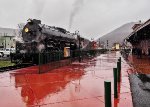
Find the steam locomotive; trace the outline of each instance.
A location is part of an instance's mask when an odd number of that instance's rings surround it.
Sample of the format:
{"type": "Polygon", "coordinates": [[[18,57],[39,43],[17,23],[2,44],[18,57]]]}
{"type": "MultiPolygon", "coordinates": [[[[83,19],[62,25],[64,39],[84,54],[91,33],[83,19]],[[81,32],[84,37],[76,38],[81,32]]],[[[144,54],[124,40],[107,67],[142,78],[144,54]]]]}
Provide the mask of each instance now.
{"type": "MultiPolygon", "coordinates": [[[[44,25],[46,24],[41,24],[41,21],[39,20],[33,19],[29,19],[27,23],[24,27],[22,31],[21,37],[21,41],[17,41],[16,39],[16,53],[12,54],[11,55],[11,61],[17,63],[19,63],[30,62],[34,64],[38,64],[38,57],[39,53],[45,53],[52,52],[61,51],[63,52],[65,47],[69,47],[69,50],[72,51],[77,50],[79,47],[78,41],[74,34],[69,32],[64,29],[59,27],[50,26],[44,25]]],[[[49,57],[47,56],[43,55],[46,57],[49,57]]]]}

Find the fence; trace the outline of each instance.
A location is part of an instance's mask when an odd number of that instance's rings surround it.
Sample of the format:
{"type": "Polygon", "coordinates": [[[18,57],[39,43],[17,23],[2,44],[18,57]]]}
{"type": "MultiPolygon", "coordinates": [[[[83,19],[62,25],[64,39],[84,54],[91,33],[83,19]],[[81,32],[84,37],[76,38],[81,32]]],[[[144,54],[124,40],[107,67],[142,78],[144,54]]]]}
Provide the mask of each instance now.
{"type": "Polygon", "coordinates": [[[44,72],[46,72],[52,69],[62,66],[69,64],[73,61],[78,60],[80,63],[83,59],[90,58],[91,58],[99,54],[103,53],[107,51],[106,49],[97,49],[93,50],[78,50],[72,51],[72,50],[66,54],[68,55],[66,57],[64,51],[55,51],[39,53],[23,53],[25,54],[17,53],[11,53],[11,62],[19,64],[26,63],[34,64],[39,65],[39,73],[44,72]]]}
{"type": "Polygon", "coordinates": [[[62,51],[55,51],[51,52],[41,53],[38,54],[39,64],[44,64],[48,63],[62,60],[67,59],[72,59],[70,60],[76,59],[80,57],[83,59],[86,58],[95,56],[102,53],[106,52],[107,51],[103,49],[99,50],[98,49],[96,50],[84,50],[80,51],[78,50],[74,51],[70,51],[70,55],[68,57],[64,57],[64,52],[62,51]]]}
{"type": "Polygon", "coordinates": [[[64,57],[64,52],[62,51],[56,51],[44,53],[39,53],[37,59],[35,59],[36,62],[38,58],[39,69],[39,73],[46,72],[52,69],[60,67],[71,63],[72,61],[79,60],[79,62],[86,58],[90,58],[102,53],[106,52],[108,50],[102,49],[99,49],[95,50],[82,50],[70,51],[70,55],[68,57],[64,57]]]}

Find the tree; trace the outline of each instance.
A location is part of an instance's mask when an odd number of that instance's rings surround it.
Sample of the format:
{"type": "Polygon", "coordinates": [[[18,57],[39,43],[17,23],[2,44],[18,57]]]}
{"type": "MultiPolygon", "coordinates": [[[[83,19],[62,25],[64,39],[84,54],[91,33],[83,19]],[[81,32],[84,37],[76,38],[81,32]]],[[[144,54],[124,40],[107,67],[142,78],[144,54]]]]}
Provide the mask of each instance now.
{"type": "Polygon", "coordinates": [[[16,29],[14,33],[15,33],[16,36],[15,40],[21,42],[23,42],[22,35],[22,31],[25,25],[24,23],[20,23],[17,25],[18,29],[16,29]]]}

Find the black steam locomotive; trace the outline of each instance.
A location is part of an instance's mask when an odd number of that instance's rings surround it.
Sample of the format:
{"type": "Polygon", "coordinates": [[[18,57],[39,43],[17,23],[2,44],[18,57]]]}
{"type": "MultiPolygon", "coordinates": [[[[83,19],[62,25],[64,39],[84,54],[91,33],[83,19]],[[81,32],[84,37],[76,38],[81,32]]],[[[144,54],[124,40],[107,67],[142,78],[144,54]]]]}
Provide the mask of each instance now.
{"type": "MultiPolygon", "coordinates": [[[[55,52],[63,52],[65,47],[69,47],[69,51],[73,51],[78,49],[77,40],[74,35],[74,34],[69,32],[62,28],[58,27],[48,26],[44,24],[43,23],[42,25],[40,20],[33,19],[29,19],[27,23],[22,30],[21,41],[16,41],[16,53],[12,54],[11,53],[11,58],[12,62],[19,63],[29,63],[38,64],[39,57],[39,53],[42,53],[44,57],[44,59],[50,59],[49,57],[54,56],[56,56],[57,53],[55,52]],[[50,54],[51,54],[51,56],[47,56],[50,54]]],[[[53,59],[51,57],[51,60],[55,60],[53,59]]],[[[61,57],[63,57],[62,55],[61,57]]]]}

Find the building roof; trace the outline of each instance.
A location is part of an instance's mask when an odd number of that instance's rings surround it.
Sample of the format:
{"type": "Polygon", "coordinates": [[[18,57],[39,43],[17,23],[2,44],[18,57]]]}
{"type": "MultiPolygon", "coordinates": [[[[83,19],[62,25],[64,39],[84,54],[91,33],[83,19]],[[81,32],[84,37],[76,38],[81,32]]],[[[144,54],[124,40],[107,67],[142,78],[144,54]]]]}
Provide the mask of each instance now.
{"type": "Polygon", "coordinates": [[[137,23],[139,24],[135,24],[132,28],[134,30],[136,30],[140,25],[141,27],[142,23],[137,23]]]}
{"type": "Polygon", "coordinates": [[[129,39],[131,36],[135,35],[137,32],[141,31],[143,29],[146,27],[150,25],[150,19],[143,23],[138,25],[138,26],[135,25],[133,27],[135,27],[133,32],[126,39],[129,39]],[[136,26],[136,27],[135,26],[136,26]]]}
{"type": "Polygon", "coordinates": [[[15,29],[9,28],[0,28],[0,36],[13,36],[11,37],[15,36],[15,29]]]}
{"type": "Polygon", "coordinates": [[[150,19],[148,20],[144,23],[138,26],[136,30],[135,28],[135,32],[136,32],[142,29],[146,26],[150,25],[150,19]]]}

